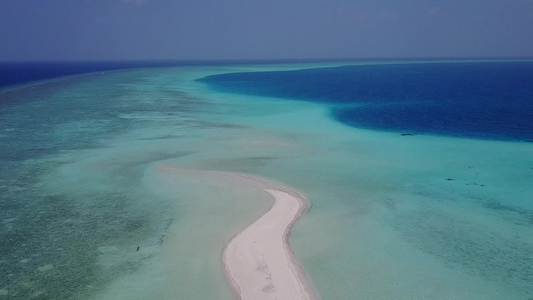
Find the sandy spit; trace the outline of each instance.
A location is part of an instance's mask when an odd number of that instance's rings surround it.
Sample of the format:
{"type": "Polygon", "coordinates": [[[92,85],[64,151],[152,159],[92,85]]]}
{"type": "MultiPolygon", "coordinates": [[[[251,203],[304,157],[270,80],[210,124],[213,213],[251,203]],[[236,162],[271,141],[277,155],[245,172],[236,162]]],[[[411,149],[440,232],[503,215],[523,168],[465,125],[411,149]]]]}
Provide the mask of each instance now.
{"type": "Polygon", "coordinates": [[[318,299],[318,297],[308,282],[296,260],[289,244],[288,235],[294,223],[306,210],[308,206],[307,200],[297,191],[282,184],[269,180],[253,176],[236,173],[213,171],[187,170],[159,164],[157,168],[160,172],[214,177],[227,181],[231,184],[243,185],[255,188],[269,194],[273,199],[273,205],[269,211],[239,233],[227,243],[222,256],[222,260],[228,282],[234,291],[236,298],[244,300],[252,299],[256,300],[267,299],[318,299]]]}

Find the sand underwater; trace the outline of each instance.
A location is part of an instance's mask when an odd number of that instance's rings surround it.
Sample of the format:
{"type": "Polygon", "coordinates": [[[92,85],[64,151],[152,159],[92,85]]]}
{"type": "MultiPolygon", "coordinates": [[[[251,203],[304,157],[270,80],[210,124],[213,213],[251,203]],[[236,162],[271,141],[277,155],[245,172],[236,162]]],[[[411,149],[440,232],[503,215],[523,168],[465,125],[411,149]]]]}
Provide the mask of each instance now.
{"type": "Polygon", "coordinates": [[[224,246],[233,236],[268,210],[272,201],[262,192],[196,173],[165,173],[157,169],[158,164],[188,170],[239,172],[280,182],[301,192],[311,202],[308,212],[296,222],[289,239],[300,265],[322,299],[533,299],[533,143],[471,139],[426,135],[404,136],[396,133],[358,129],[335,122],[327,108],[317,103],[217,92],[195,79],[226,72],[284,70],[315,67],[329,64],[179,67],[93,73],[0,92],[0,138],[1,148],[0,203],[1,230],[0,265],[0,299],[233,299],[233,294],[226,280],[220,260],[224,246]]]}

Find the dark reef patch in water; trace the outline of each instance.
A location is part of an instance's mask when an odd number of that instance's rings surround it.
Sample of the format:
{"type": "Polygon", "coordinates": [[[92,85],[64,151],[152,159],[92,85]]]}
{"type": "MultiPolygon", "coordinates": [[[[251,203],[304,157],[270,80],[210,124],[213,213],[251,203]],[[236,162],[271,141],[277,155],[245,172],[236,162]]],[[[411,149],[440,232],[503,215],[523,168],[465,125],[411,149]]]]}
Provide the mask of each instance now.
{"type": "Polygon", "coordinates": [[[188,128],[191,122],[182,115],[201,109],[206,103],[183,94],[167,90],[153,92],[150,96],[158,99],[157,106],[135,91],[136,85],[142,85],[145,79],[134,72],[120,72],[103,77],[95,76],[54,81],[31,88],[0,92],[0,217],[0,298],[17,299],[83,299],[100,289],[118,276],[131,272],[144,263],[151,253],[142,250],[160,245],[171,221],[168,207],[156,196],[142,189],[144,171],[150,163],[189,154],[178,149],[148,150],[131,151],[126,155],[112,156],[113,160],[96,160],[94,165],[84,160],[96,153],[106,153],[110,141],[128,131],[143,127],[154,122],[150,116],[172,115],[169,121],[178,128],[188,128]],[[91,181],[83,172],[94,172],[91,181]],[[148,207],[142,206],[148,198],[152,205],[148,207]],[[134,115],[140,118],[120,118],[125,115],[134,115]],[[141,251],[134,251],[140,245],[141,251]]]}

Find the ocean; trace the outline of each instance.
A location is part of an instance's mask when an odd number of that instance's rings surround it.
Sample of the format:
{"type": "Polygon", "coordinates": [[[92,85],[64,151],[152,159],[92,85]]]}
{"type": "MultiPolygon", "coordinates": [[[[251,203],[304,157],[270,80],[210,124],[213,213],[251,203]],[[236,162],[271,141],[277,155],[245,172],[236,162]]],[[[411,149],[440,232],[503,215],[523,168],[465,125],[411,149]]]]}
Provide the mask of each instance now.
{"type": "Polygon", "coordinates": [[[295,225],[289,239],[297,259],[322,299],[527,299],[533,298],[533,63],[529,61],[428,61],[424,62],[344,62],[256,64],[84,63],[0,65],[2,77],[0,92],[0,242],[0,299],[230,299],[234,296],[225,281],[220,259],[223,246],[241,229],[269,209],[269,197],[244,187],[232,187],[208,178],[168,175],[156,170],[159,163],[185,169],[237,172],[272,179],[298,189],[311,203],[310,209],[295,225]]]}
{"type": "Polygon", "coordinates": [[[289,71],[233,73],[213,75],[200,80],[221,91],[318,102],[329,104],[336,120],[355,127],[391,131],[413,133],[423,133],[464,137],[533,141],[533,90],[533,62],[491,62],[419,63],[406,63],[346,66],[289,71]]]}
{"type": "Polygon", "coordinates": [[[82,74],[117,70],[134,69],[163,67],[182,66],[193,66],[226,64],[229,62],[215,61],[173,61],[169,60],[149,61],[137,60],[139,61],[32,61],[10,62],[8,61],[0,62],[0,88],[7,87],[11,87],[24,84],[29,84],[45,80],[82,74]]]}

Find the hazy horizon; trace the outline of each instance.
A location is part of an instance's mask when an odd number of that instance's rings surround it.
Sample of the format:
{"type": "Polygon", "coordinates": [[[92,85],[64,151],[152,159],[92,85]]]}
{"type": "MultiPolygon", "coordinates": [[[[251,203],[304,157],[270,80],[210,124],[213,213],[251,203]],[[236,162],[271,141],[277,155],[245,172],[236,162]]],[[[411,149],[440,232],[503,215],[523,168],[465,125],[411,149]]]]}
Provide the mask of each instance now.
{"type": "Polygon", "coordinates": [[[519,58],[533,57],[533,2],[525,0],[509,1],[496,0],[462,2],[458,1],[442,2],[415,1],[408,3],[363,0],[357,2],[342,0],[328,1],[318,0],[269,3],[237,0],[221,1],[207,0],[197,2],[156,0],[68,1],[47,2],[31,0],[27,1],[0,1],[0,37],[4,42],[0,52],[0,61],[42,61],[173,60],[187,61],[254,60],[392,59],[519,58]]]}

